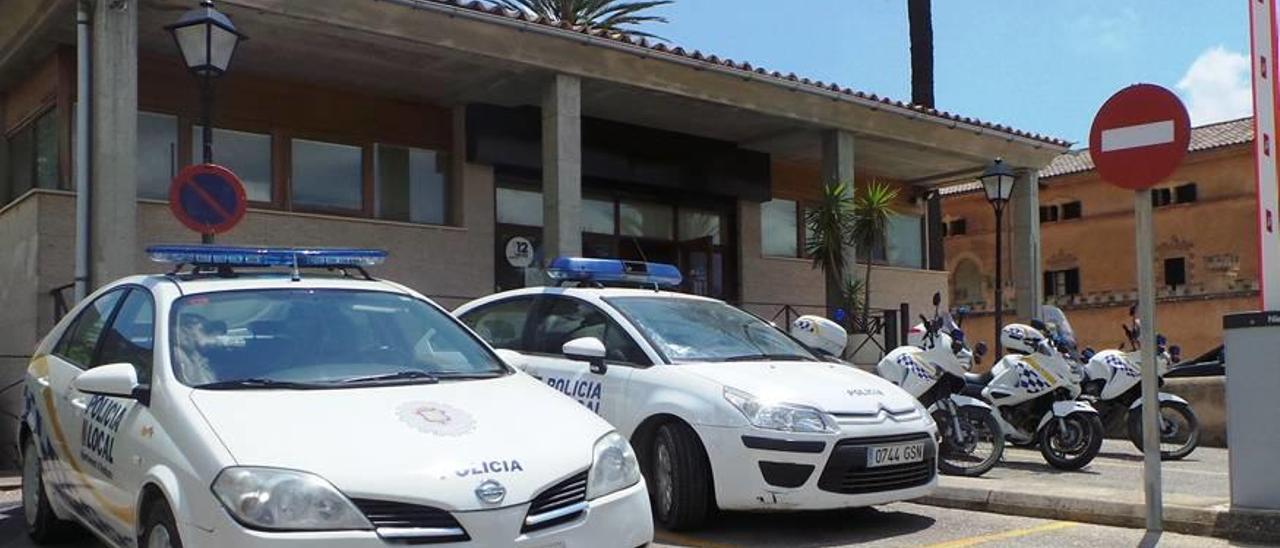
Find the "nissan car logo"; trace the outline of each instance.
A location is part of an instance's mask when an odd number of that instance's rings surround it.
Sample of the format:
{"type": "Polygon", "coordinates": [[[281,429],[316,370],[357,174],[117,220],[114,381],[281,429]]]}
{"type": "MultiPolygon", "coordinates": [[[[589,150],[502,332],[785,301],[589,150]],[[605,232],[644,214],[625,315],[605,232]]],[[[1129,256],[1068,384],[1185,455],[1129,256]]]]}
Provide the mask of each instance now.
{"type": "Polygon", "coordinates": [[[504,499],[506,494],[506,490],[504,486],[495,480],[486,480],[475,489],[475,493],[478,499],[485,503],[494,504],[500,503],[504,499]]]}

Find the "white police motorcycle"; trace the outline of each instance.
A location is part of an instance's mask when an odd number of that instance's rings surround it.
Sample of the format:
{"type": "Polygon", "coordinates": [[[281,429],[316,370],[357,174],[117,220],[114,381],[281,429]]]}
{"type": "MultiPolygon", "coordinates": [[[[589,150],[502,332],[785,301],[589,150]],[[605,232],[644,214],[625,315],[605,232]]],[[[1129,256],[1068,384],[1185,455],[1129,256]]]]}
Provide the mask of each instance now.
{"type": "Polygon", "coordinates": [[[1073,357],[1062,353],[1062,341],[1050,337],[1045,325],[1036,320],[1035,325],[1009,324],[1001,330],[1001,344],[1010,353],[995,363],[991,371],[982,375],[967,375],[966,395],[978,394],[997,408],[1002,429],[1008,440],[1016,444],[1037,443],[1046,461],[1057,469],[1073,470],[1084,467],[1095,458],[1100,450],[1104,434],[1103,426],[1097,410],[1085,401],[1080,401],[1082,372],[1073,357]]]}
{"type": "Polygon", "coordinates": [[[963,332],[949,314],[939,314],[936,309],[941,295],[934,294],[935,314],[933,321],[921,316],[922,323],[912,328],[908,344],[892,350],[877,365],[876,374],[902,388],[915,397],[929,410],[938,426],[941,437],[938,465],[941,473],[973,477],[984,474],[999,462],[1004,446],[1004,437],[992,407],[980,399],[962,393],[966,385],[965,376],[972,367],[975,354],[980,358],[987,350],[982,342],[971,352],[966,345],[963,332]]]}
{"type": "MultiPolygon", "coordinates": [[[[1143,351],[1139,349],[1137,332],[1123,325],[1132,351],[1105,350],[1094,353],[1087,349],[1082,357],[1084,362],[1083,399],[1090,401],[1097,409],[1105,426],[1113,430],[1125,426],[1130,441],[1142,451],[1141,363],[1143,351]]],[[[1200,429],[1197,416],[1186,400],[1174,394],[1158,392],[1161,451],[1163,460],[1178,460],[1190,455],[1198,445],[1200,429]]],[[[1156,355],[1158,380],[1163,385],[1163,376],[1168,371],[1170,357],[1162,336],[1157,336],[1156,355]]]]}

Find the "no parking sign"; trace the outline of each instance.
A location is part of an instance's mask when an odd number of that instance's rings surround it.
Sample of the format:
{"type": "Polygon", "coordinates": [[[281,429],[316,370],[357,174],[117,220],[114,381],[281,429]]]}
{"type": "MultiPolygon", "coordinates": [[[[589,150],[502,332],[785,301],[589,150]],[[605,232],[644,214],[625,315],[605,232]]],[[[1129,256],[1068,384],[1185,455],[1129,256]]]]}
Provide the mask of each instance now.
{"type": "Polygon", "coordinates": [[[247,201],[243,185],[239,178],[227,168],[213,164],[200,164],[186,167],[176,175],[171,185],[169,196],[171,212],[183,225],[203,235],[213,235],[229,231],[244,217],[247,201]]]}

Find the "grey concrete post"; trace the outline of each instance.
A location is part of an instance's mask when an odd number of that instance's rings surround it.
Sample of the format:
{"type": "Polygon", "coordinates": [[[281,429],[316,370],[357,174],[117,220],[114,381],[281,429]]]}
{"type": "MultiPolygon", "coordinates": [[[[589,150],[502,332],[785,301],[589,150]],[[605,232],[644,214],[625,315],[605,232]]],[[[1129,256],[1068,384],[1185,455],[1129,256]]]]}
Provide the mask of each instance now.
{"type": "Polygon", "coordinates": [[[1018,321],[1026,321],[1031,318],[1039,318],[1039,307],[1043,302],[1039,205],[1038,171],[1028,170],[1020,173],[1012,191],[1012,243],[1011,264],[1016,297],[1015,310],[1018,321]]]}
{"type": "Polygon", "coordinates": [[[91,180],[93,187],[90,196],[92,241],[91,280],[97,286],[136,272],[137,234],[137,182],[136,178],[138,57],[137,40],[137,0],[120,0],[111,2],[101,1],[94,3],[92,46],[92,76],[91,180]]]}
{"type": "Polygon", "coordinates": [[[556,74],[544,91],[542,110],[542,142],[544,222],[542,247],[545,261],[549,262],[559,255],[576,256],[582,254],[581,221],[581,106],[580,102],[581,82],[578,77],[556,74]]]}
{"type": "MultiPolygon", "coordinates": [[[[855,139],[853,133],[837,130],[830,130],[823,133],[822,140],[822,184],[829,185],[845,182],[849,184],[848,191],[851,196],[854,191],[855,172],[854,149],[855,139]]],[[[838,285],[835,280],[827,279],[826,296],[829,311],[833,310],[841,299],[842,280],[838,285]]],[[[846,280],[857,276],[857,256],[854,246],[849,246],[845,251],[845,266],[846,280]]],[[[856,311],[846,311],[852,314],[856,311]]]]}

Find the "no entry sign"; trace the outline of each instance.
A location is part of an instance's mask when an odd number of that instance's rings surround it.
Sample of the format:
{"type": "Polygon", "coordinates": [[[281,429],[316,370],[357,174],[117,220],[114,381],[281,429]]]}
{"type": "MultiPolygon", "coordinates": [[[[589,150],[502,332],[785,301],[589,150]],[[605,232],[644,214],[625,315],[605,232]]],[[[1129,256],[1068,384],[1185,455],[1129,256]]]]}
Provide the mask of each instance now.
{"type": "Polygon", "coordinates": [[[213,164],[202,164],[185,167],[175,176],[170,189],[170,208],[175,217],[187,227],[203,235],[209,235],[227,232],[241,220],[245,213],[246,197],[242,182],[233,172],[221,166],[213,164]]]}
{"type": "Polygon", "coordinates": [[[1190,125],[1187,111],[1177,96],[1165,88],[1150,84],[1138,84],[1126,88],[1112,96],[1099,110],[1093,122],[1089,139],[1089,151],[1098,173],[1104,180],[1121,187],[1135,190],[1149,188],[1169,177],[1185,157],[1190,137],[1190,125]]]}

